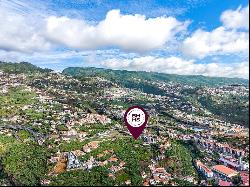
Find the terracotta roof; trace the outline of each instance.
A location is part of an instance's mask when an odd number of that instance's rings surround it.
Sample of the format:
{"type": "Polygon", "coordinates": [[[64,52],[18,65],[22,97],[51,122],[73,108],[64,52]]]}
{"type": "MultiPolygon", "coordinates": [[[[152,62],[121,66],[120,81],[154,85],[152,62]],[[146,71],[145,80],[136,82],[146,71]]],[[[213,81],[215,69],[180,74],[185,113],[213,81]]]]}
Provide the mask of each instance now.
{"type": "Polygon", "coordinates": [[[111,173],[109,173],[108,175],[109,177],[113,177],[115,176],[111,173]]]}
{"type": "Polygon", "coordinates": [[[98,141],[93,141],[88,144],[88,145],[94,148],[97,148],[99,143],[98,141]]]}
{"type": "Polygon", "coordinates": [[[212,167],[214,168],[213,169],[218,171],[227,175],[231,175],[236,173],[236,171],[223,165],[216,165],[212,167]]]}
{"type": "Polygon", "coordinates": [[[149,186],[149,180],[146,179],[143,184],[143,186],[149,186]]]}
{"type": "Polygon", "coordinates": [[[161,173],[163,173],[167,171],[163,168],[156,168],[155,171],[161,173]]]}
{"type": "Polygon", "coordinates": [[[81,132],[78,133],[82,135],[87,135],[87,132],[85,132],[81,131],[81,132]]]}
{"type": "Polygon", "coordinates": [[[118,159],[115,157],[110,157],[109,161],[112,162],[116,162],[118,159]]]}
{"type": "Polygon", "coordinates": [[[104,156],[104,154],[98,154],[97,157],[99,158],[104,156]]]}

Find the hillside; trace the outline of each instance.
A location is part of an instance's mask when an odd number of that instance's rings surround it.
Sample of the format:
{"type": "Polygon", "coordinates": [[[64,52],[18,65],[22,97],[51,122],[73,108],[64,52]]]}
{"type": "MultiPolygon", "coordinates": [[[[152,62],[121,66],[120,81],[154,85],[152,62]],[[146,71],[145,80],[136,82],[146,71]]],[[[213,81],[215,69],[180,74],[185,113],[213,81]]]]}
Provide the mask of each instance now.
{"type": "Polygon", "coordinates": [[[129,87],[136,87],[138,78],[142,81],[160,81],[168,83],[171,82],[193,86],[211,86],[211,87],[227,85],[235,84],[239,84],[248,85],[248,80],[239,78],[212,77],[208,77],[200,75],[184,75],[168,74],[152,72],[137,71],[115,70],[99,68],[92,68],[94,67],[86,68],[74,67],[70,67],[63,70],[63,74],[79,77],[80,76],[99,76],[118,83],[124,86],[129,87]]]}
{"type": "MultiPolygon", "coordinates": [[[[233,123],[237,123],[249,127],[249,120],[248,116],[249,112],[248,105],[248,95],[232,94],[228,94],[226,90],[236,89],[240,93],[242,89],[246,92],[248,88],[248,80],[237,78],[211,77],[191,75],[178,75],[148,72],[136,71],[116,70],[97,68],[72,68],[66,68],[62,73],[66,75],[70,75],[80,80],[85,80],[86,78],[101,77],[114,83],[122,87],[138,90],[148,94],[153,94],[167,96],[172,99],[177,98],[181,101],[180,104],[174,103],[180,107],[191,104],[197,108],[202,108],[210,112],[222,120],[233,123]],[[216,90],[220,88],[220,91],[216,90]],[[181,103],[185,101],[185,104],[181,103]]],[[[204,113],[201,109],[199,112],[204,113]]]]}
{"type": "MultiPolygon", "coordinates": [[[[198,184],[204,179],[199,177],[199,172],[193,165],[194,159],[198,159],[210,167],[214,166],[218,161],[218,154],[221,150],[208,150],[204,148],[202,142],[212,141],[219,145],[223,144],[231,149],[245,152],[244,161],[249,159],[248,147],[249,143],[249,114],[248,103],[249,91],[248,86],[233,85],[216,87],[208,86],[196,87],[174,81],[172,80],[185,81],[195,80],[199,81],[198,76],[184,76],[139,72],[116,71],[91,68],[68,68],[68,70],[81,70],[75,77],[65,75],[66,70],[62,73],[51,72],[28,63],[1,63],[0,70],[0,186],[17,185],[55,186],[70,185],[96,186],[113,185],[141,185],[150,180],[154,182],[156,176],[164,175],[163,182],[167,185],[189,185],[198,184]],[[123,115],[128,108],[135,105],[142,106],[150,116],[147,126],[139,138],[135,140],[131,137],[123,121],[123,115]],[[133,87],[138,89],[127,89],[133,87]],[[151,93],[161,93],[157,95],[151,93]]],[[[201,77],[208,82],[214,78],[201,77]]]]}
{"type": "Polygon", "coordinates": [[[41,68],[34,65],[30,63],[26,62],[15,63],[9,62],[4,62],[0,61],[0,70],[6,73],[13,73],[17,74],[22,73],[26,73],[43,72],[49,72],[53,70],[51,70],[46,68],[46,69],[41,68]]]}

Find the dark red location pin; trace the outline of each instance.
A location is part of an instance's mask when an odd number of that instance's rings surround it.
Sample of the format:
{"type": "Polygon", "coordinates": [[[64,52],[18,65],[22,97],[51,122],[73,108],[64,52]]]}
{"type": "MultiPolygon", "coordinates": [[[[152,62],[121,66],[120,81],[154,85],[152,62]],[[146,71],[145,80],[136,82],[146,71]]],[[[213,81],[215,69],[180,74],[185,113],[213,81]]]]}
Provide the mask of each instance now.
{"type": "Polygon", "coordinates": [[[148,115],[147,113],[142,107],[138,106],[132,106],[125,112],[124,119],[126,125],[128,129],[135,139],[137,139],[140,135],[146,126],[148,119],[148,115]]]}

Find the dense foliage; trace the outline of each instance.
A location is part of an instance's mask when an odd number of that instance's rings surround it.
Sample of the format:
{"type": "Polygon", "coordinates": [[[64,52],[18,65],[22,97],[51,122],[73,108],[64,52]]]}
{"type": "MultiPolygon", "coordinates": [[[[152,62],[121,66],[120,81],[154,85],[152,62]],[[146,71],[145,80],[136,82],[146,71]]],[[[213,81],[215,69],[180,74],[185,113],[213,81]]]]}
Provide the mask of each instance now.
{"type": "Polygon", "coordinates": [[[56,186],[109,186],[114,185],[114,181],[109,177],[108,176],[108,171],[103,167],[96,167],[92,169],[90,173],[89,171],[77,170],[73,171],[65,172],[54,178],[52,183],[49,185],[56,186]]]}
{"type": "Polygon", "coordinates": [[[47,170],[46,167],[47,162],[46,159],[46,152],[40,146],[21,144],[14,144],[7,153],[3,160],[4,172],[8,174],[7,175],[12,177],[12,179],[16,184],[27,185],[36,185],[40,184],[40,179],[45,175],[47,170]]]}
{"type": "Polygon", "coordinates": [[[0,153],[1,163],[3,170],[2,172],[6,175],[11,182],[16,185],[27,185],[31,186],[40,184],[40,180],[44,177],[47,172],[47,152],[45,148],[32,143],[28,144],[17,142],[13,137],[0,136],[0,153]]]}
{"type": "Polygon", "coordinates": [[[172,140],[170,149],[166,150],[165,155],[167,158],[165,162],[161,164],[168,166],[167,167],[167,169],[169,173],[176,173],[177,175],[192,176],[197,177],[196,171],[195,170],[192,164],[192,158],[190,150],[188,150],[186,146],[184,146],[181,142],[177,141],[173,141],[172,140]]]}

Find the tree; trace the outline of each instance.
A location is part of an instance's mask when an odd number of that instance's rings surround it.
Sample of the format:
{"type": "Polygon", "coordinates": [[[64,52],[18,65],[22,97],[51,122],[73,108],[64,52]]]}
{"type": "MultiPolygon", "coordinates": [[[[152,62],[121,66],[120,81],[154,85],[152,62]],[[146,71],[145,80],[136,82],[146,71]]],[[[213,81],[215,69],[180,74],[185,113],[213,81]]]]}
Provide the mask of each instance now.
{"type": "Polygon", "coordinates": [[[159,144],[151,144],[151,150],[153,154],[154,159],[155,158],[158,157],[160,153],[160,149],[159,144]]]}
{"type": "Polygon", "coordinates": [[[233,177],[232,178],[232,183],[236,186],[240,186],[238,185],[242,184],[242,180],[240,174],[237,175],[233,177]]]}

